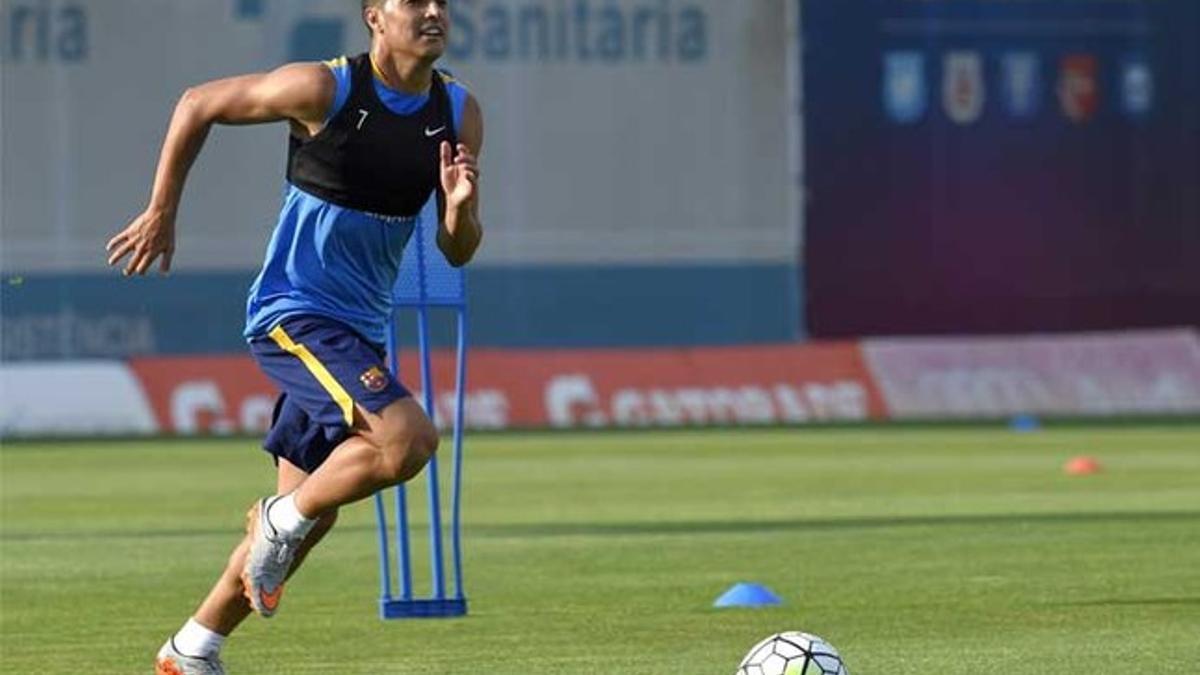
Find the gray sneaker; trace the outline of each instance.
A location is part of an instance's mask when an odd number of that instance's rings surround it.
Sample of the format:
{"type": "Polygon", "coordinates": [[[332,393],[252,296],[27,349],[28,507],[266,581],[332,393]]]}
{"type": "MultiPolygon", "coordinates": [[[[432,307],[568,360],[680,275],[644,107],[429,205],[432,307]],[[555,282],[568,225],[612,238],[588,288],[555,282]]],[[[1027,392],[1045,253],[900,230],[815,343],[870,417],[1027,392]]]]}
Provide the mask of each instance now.
{"type": "Polygon", "coordinates": [[[189,656],[182,654],[176,649],[172,638],[161,648],[156,657],[155,670],[156,675],[227,675],[224,667],[219,658],[215,656],[204,658],[189,656]]]}
{"type": "Polygon", "coordinates": [[[247,513],[247,529],[251,542],[250,548],[241,577],[245,595],[254,611],[264,618],[269,618],[275,614],[284,589],[284,582],[290,569],[296,552],[302,540],[286,538],[275,530],[267,516],[267,508],[277,497],[260,499],[247,513]]]}

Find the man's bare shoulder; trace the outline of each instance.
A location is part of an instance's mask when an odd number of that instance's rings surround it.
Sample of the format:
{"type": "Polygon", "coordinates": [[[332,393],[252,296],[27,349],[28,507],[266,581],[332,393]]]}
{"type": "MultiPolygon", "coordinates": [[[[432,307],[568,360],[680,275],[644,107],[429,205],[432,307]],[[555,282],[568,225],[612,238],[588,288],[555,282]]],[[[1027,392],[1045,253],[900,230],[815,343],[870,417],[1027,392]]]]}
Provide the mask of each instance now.
{"type": "Polygon", "coordinates": [[[288,86],[317,93],[332,92],[336,87],[336,80],[331,69],[336,66],[336,62],[329,62],[293,62],[281,66],[271,73],[272,77],[277,78],[288,86]]]}
{"type": "Polygon", "coordinates": [[[283,65],[268,73],[257,85],[263,89],[263,95],[276,101],[285,116],[301,122],[312,123],[322,123],[333,102],[336,92],[336,80],[329,66],[321,62],[296,62],[283,65]]]}

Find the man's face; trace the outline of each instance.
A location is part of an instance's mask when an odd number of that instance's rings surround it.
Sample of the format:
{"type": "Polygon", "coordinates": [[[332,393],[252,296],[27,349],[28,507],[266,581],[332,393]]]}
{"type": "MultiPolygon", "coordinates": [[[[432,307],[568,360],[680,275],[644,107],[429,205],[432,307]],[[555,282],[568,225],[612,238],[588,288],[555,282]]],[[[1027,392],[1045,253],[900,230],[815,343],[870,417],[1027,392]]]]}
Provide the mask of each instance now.
{"type": "Polygon", "coordinates": [[[445,51],[448,39],[450,19],[446,0],[387,0],[367,10],[367,19],[377,39],[382,40],[389,51],[400,52],[432,61],[440,57],[445,51]]]}

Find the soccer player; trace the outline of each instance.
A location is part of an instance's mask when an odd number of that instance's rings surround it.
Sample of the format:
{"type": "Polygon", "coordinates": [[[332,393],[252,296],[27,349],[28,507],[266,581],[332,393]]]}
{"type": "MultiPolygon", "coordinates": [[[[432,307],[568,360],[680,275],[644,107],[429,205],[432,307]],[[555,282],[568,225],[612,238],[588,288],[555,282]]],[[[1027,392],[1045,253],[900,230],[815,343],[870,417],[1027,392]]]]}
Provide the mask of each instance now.
{"type": "Polygon", "coordinates": [[[253,124],[286,121],[290,129],[286,197],[260,273],[249,291],[245,335],[258,365],[282,390],[264,446],[275,458],[278,474],[275,494],[256,501],[248,514],[247,536],[233,552],[225,570],[193,616],[161,649],[155,662],[158,675],[224,674],[218,653],[225,639],[252,611],[269,618],[279,608],[285,580],[336,521],[338,508],[419,474],[439,444],[436,430],[421,408],[385,368],[383,348],[399,261],[422,207],[436,194],[439,208],[438,246],[452,266],[470,261],[483,236],[478,213],[478,157],[483,142],[482,116],[477,102],[460,84],[433,66],[446,48],[450,26],[446,0],[362,0],[362,16],[372,36],[369,53],[324,63],[293,63],[269,72],[214,81],[189,89],[178,103],[163,145],[148,208],[108,242],[109,265],[125,262],[125,275],[144,275],[157,260],[163,274],[170,270],[176,217],[187,173],[213,124],[253,124]]]}

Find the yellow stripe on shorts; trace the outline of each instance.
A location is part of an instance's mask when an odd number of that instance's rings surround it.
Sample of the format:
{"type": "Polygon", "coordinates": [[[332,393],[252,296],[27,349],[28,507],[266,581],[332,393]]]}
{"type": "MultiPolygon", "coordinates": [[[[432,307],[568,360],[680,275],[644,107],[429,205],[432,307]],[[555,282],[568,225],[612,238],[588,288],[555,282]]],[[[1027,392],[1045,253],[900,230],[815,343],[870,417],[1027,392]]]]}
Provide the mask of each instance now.
{"type": "Polygon", "coordinates": [[[281,326],[277,326],[268,335],[285,351],[299,358],[310,372],[330,395],[342,411],[347,426],[353,426],[354,403],[352,398],[321,362],[302,344],[295,343],[287,334],[281,326]]]}

